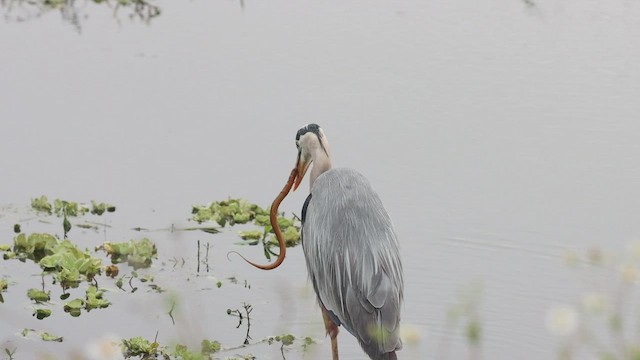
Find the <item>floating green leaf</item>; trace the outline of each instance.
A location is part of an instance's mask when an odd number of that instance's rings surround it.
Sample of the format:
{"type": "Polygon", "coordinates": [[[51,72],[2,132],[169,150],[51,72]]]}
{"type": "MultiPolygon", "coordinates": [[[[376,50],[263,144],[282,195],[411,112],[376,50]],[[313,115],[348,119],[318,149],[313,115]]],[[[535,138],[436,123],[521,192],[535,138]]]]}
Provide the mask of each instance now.
{"type": "Polygon", "coordinates": [[[117,243],[105,242],[102,246],[98,248],[104,250],[107,254],[111,256],[111,260],[114,264],[126,262],[135,269],[142,268],[147,268],[152,264],[152,259],[157,257],[157,250],[155,244],[146,238],[139,240],[130,240],[129,242],[117,243]]]}
{"type": "Polygon", "coordinates": [[[108,307],[111,303],[103,298],[104,291],[98,289],[94,286],[90,286],[86,291],[86,305],[85,307],[87,311],[92,310],[90,309],[104,308],[108,307]]]}
{"type": "Polygon", "coordinates": [[[49,309],[39,308],[37,309],[36,309],[34,314],[32,315],[36,316],[37,319],[41,320],[50,316],[51,314],[51,310],[49,309]]]}
{"type": "Polygon", "coordinates": [[[49,214],[53,213],[52,212],[52,207],[48,200],[46,196],[42,195],[41,197],[37,198],[31,200],[31,205],[34,210],[41,212],[45,212],[49,214]]]}
{"type": "Polygon", "coordinates": [[[41,339],[44,341],[61,342],[63,341],[63,337],[48,333],[49,332],[44,332],[42,333],[41,334],[41,339]]]}
{"type": "Polygon", "coordinates": [[[50,300],[50,297],[49,292],[45,292],[41,290],[32,288],[27,290],[27,295],[29,298],[37,303],[46,302],[50,300]]]}
{"type": "Polygon", "coordinates": [[[201,351],[202,354],[207,355],[218,352],[221,350],[221,346],[220,342],[216,341],[211,341],[206,339],[202,341],[201,346],[202,350],[201,351]]]}
{"type": "Polygon", "coordinates": [[[279,341],[281,341],[284,346],[287,346],[292,345],[295,339],[294,335],[290,334],[286,334],[281,336],[279,341]]]}
{"type": "Polygon", "coordinates": [[[244,240],[258,240],[262,238],[264,233],[263,231],[257,230],[252,230],[250,231],[240,231],[240,237],[244,240]]]}
{"type": "Polygon", "coordinates": [[[92,204],[91,213],[97,215],[102,215],[105,211],[108,212],[114,212],[116,209],[116,207],[112,205],[104,203],[96,203],[98,202],[92,200],[91,203],[92,204]]]}
{"type": "Polygon", "coordinates": [[[0,244],[0,251],[5,251],[3,252],[10,251],[12,246],[8,244],[0,244]]]}
{"type": "Polygon", "coordinates": [[[128,357],[139,356],[143,358],[150,358],[156,354],[159,346],[159,344],[155,342],[152,343],[145,339],[141,337],[135,337],[130,339],[123,339],[122,344],[124,349],[123,354],[126,358],[128,357]]]}
{"type": "Polygon", "coordinates": [[[80,316],[82,307],[84,306],[85,302],[83,299],[77,298],[68,302],[64,305],[64,311],[69,313],[71,316],[76,317],[80,316]]]}

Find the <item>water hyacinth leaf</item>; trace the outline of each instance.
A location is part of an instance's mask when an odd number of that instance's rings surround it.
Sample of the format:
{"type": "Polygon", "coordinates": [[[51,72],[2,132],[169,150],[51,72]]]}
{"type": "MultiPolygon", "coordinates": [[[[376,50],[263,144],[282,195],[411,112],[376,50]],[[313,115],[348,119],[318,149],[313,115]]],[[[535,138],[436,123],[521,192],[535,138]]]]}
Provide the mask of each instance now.
{"type": "Polygon", "coordinates": [[[52,207],[48,200],[46,196],[43,195],[38,198],[32,199],[31,202],[31,207],[35,210],[41,212],[45,212],[49,214],[53,213],[52,212],[52,207]]]}
{"type": "Polygon", "coordinates": [[[49,292],[45,292],[41,290],[32,288],[27,290],[27,294],[28,298],[38,303],[46,302],[50,300],[50,297],[49,292]]]}
{"type": "Polygon", "coordinates": [[[285,230],[289,227],[293,225],[293,220],[282,217],[278,217],[277,221],[279,226],[282,229],[280,230],[285,230]]]}
{"type": "Polygon", "coordinates": [[[312,339],[314,338],[309,337],[305,337],[302,346],[303,350],[307,350],[308,348],[317,343],[312,339]]]}
{"type": "Polygon", "coordinates": [[[0,251],[7,252],[5,251],[10,251],[12,246],[8,244],[0,244],[0,251]]]}
{"type": "Polygon", "coordinates": [[[249,231],[241,231],[239,232],[240,236],[243,240],[258,240],[262,238],[263,236],[263,231],[257,230],[253,230],[249,231]]]}
{"type": "Polygon", "coordinates": [[[294,246],[298,244],[300,240],[300,233],[298,229],[292,226],[286,229],[283,234],[283,237],[285,241],[287,247],[289,247],[294,246]]]}
{"type": "Polygon", "coordinates": [[[285,346],[289,346],[292,345],[295,339],[294,335],[290,334],[287,334],[280,337],[280,339],[281,343],[285,346]]]}
{"type": "Polygon", "coordinates": [[[135,337],[130,339],[123,339],[122,344],[124,349],[123,354],[126,358],[135,356],[139,356],[143,358],[149,358],[155,355],[159,346],[157,342],[151,343],[147,340],[141,337],[135,337]]]}
{"type": "Polygon", "coordinates": [[[56,277],[64,289],[71,288],[75,288],[79,286],[80,280],[80,274],[79,270],[75,268],[71,269],[63,268],[56,277]]]}
{"type": "Polygon", "coordinates": [[[37,319],[41,320],[50,316],[51,315],[51,311],[50,309],[46,309],[38,308],[40,309],[36,309],[34,314],[33,314],[37,319]]]}
{"type": "Polygon", "coordinates": [[[0,303],[4,303],[4,299],[2,295],[2,292],[6,291],[8,287],[8,283],[6,279],[0,279],[0,303]]]}
{"type": "Polygon", "coordinates": [[[255,223],[258,225],[263,226],[270,225],[270,219],[269,215],[265,215],[259,214],[261,215],[256,215],[255,219],[255,223]]]}
{"type": "Polygon", "coordinates": [[[103,203],[97,203],[96,201],[92,200],[91,202],[92,206],[91,213],[99,216],[103,214],[104,214],[105,211],[109,212],[113,212],[116,210],[115,206],[109,204],[103,203]]]}
{"type": "Polygon", "coordinates": [[[75,298],[77,299],[72,300],[68,302],[64,305],[64,311],[70,314],[71,316],[76,317],[80,316],[82,307],[84,306],[85,302],[83,299],[75,298]]]}
{"type": "Polygon", "coordinates": [[[88,210],[88,208],[75,202],[56,199],[54,202],[54,211],[57,216],[62,216],[66,217],[68,216],[72,217],[76,217],[84,215],[88,210]]]}
{"type": "Polygon", "coordinates": [[[155,244],[146,238],[139,240],[131,240],[126,243],[114,243],[106,242],[99,248],[106,251],[111,257],[111,261],[115,264],[127,261],[126,262],[135,269],[142,268],[147,268],[152,264],[152,259],[157,257],[157,250],[155,244]]]}
{"type": "Polygon", "coordinates": [[[17,255],[13,252],[12,251],[8,251],[3,254],[3,259],[6,260],[15,259],[17,255]]]}
{"type": "Polygon", "coordinates": [[[234,214],[233,217],[234,223],[244,224],[251,220],[251,214],[247,213],[236,213],[238,214],[234,214]]]}
{"type": "Polygon", "coordinates": [[[202,341],[201,346],[201,353],[207,355],[218,352],[221,350],[221,346],[220,342],[216,341],[211,341],[206,339],[202,341]]]}
{"type": "Polygon", "coordinates": [[[42,333],[41,334],[41,339],[44,341],[61,342],[63,341],[63,337],[48,333],[49,332],[44,332],[42,333]]]}
{"type": "Polygon", "coordinates": [[[94,286],[90,286],[86,291],[86,302],[85,307],[87,311],[92,310],[90,309],[104,308],[108,307],[111,303],[103,298],[104,291],[98,289],[94,286]]]}

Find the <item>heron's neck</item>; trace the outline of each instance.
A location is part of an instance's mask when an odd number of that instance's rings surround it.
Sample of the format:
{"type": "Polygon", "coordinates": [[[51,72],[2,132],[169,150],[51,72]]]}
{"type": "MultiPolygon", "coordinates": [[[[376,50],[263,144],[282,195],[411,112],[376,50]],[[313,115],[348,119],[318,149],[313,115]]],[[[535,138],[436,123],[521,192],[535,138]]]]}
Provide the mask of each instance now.
{"type": "Polygon", "coordinates": [[[310,190],[311,190],[315,181],[318,176],[331,169],[332,165],[331,166],[331,161],[328,155],[321,148],[317,148],[313,153],[312,157],[313,159],[313,167],[310,174],[310,190]]]}

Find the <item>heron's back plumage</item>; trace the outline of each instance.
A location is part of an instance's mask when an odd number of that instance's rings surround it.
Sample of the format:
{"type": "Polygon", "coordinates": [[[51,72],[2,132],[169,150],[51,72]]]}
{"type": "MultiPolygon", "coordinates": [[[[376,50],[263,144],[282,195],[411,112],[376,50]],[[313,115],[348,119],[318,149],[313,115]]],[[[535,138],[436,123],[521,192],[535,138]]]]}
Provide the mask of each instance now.
{"type": "Polygon", "coordinates": [[[311,190],[311,199],[305,203],[306,207],[303,222],[303,246],[310,278],[321,303],[329,311],[333,321],[342,325],[356,337],[367,354],[373,359],[388,359],[387,353],[400,349],[402,344],[399,335],[400,307],[403,295],[403,278],[398,243],[391,221],[378,196],[364,176],[351,169],[332,169],[320,175],[315,181],[311,190]]]}

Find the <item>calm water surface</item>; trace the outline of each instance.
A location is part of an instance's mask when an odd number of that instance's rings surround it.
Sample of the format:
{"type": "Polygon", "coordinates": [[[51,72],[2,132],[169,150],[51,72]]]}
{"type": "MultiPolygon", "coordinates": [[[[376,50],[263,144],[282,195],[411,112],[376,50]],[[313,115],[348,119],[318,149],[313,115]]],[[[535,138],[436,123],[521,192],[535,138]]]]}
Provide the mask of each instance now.
{"type": "MultiPolygon", "coordinates": [[[[37,195],[81,201],[102,200],[118,205],[106,234],[77,231],[85,246],[149,235],[161,249],[155,281],[180,294],[181,304],[175,327],[167,315],[167,296],[143,293],[126,296],[114,291],[112,307],[75,318],[60,313],[42,322],[32,318],[24,292],[37,284],[38,267],[14,262],[0,262],[0,274],[29,273],[4,296],[14,301],[0,306],[0,341],[18,345],[18,354],[42,351],[67,355],[102,335],[159,337],[163,343],[214,338],[231,347],[242,342],[245,332],[224,312],[246,301],[254,305],[253,339],[288,332],[325,341],[308,354],[292,353],[291,358],[327,358],[330,348],[307,276],[301,249],[292,249],[281,268],[263,273],[225,255],[237,238],[235,228],[219,235],[162,231],[138,234],[129,229],[139,226],[155,230],[187,224],[191,205],[233,196],[268,205],[279,192],[295,159],[294,132],[311,121],[323,126],[331,143],[335,166],[356,168],[371,180],[393,218],[401,241],[406,283],[403,321],[419,338],[406,343],[403,359],[467,358],[467,343],[460,329],[449,326],[446,313],[462,291],[478,281],[485,287],[479,309],[484,331],[480,353],[483,359],[550,359],[556,355],[558,340],[545,329],[545,313],[553,306],[579,300],[589,274],[568,270],[563,258],[568,249],[583,253],[593,246],[619,252],[640,236],[640,5],[632,0],[541,2],[532,7],[518,1],[461,1],[247,2],[244,9],[232,1],[162,2],[163,14],[148,26],[114,21],[110,12],[90,7],[80,35],[54,12],[34,21],[0,24],[0,177],[2,204],[16,204],[2,213],[2,243],[11,242],[13,222],[22,220],[28,233],[44,226],[21,208],[37,195]],[[27,326],[65,335],[62,345],[20,340],[15,334],[27,326]],[[211,276],[194,275],[197,239],[212,243],[211,276]],[[215,281],[231,276],[250,282],[252,288],[228,284],[217,290],[215,281]],[[174,268],[169,261],[173,256],[187,259],[185,266],[174,268]]],[[[361,359],[363,354],[345,330],[340,337],[343,359],[361,359]]],[[[280,209],[298,213],[308,190],[306,186],[286,199],[280,209]]],[[[280,359],[279,347],[262,346],[237,351],[254,353],[260,359],[280,359]]],[[[243,252],[260,260],[260,249],[241,248],[243,252]]]]}

